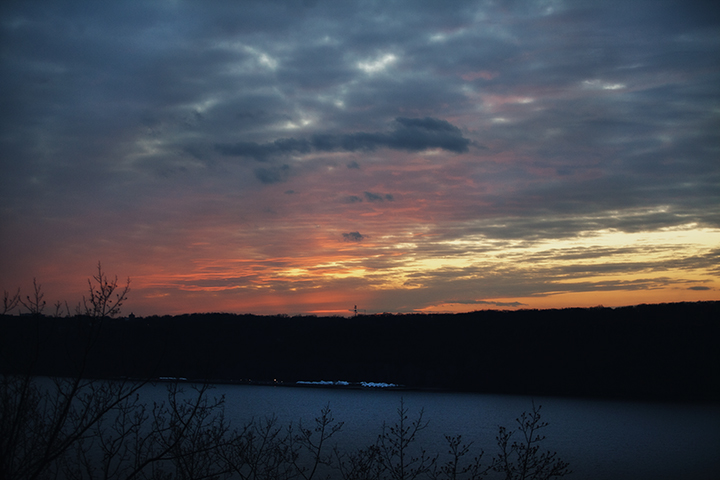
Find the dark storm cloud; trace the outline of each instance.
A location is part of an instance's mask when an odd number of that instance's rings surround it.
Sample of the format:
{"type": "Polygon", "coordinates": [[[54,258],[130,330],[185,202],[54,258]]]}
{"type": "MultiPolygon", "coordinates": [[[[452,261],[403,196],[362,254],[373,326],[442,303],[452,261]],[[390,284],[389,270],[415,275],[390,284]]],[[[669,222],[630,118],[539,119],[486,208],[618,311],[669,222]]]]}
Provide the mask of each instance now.
{"type": "Polygon", "coordinates": [[[364,193],[365,199],[369,202],[374,202],[393,201],[394,199],[393,194],[379,194],[365,191],[364,193]]]}
{"type": "Polygon", "coordinates": [[[255,176],[259,180],[264,184],[269,184],[278,183],[284,181],[288,176],[291,168],[287,165],[281,165],[283,166],[276,167],[258,168],[254,170],[255,176]]]}
{"type": "Polygon", "coordinates": [[[277,140],[271,143],[261,145],[255,142],[241,142],[231,145],[217,145],[216,148],[221,154],[229,156],[241,156],[250,157],[259,161],[266,161],[270,158],[278,155],[289,154],[305,154],[311,152],[310,143],[305,140],[298,140],[291,138],[277,140]]]}
{"type": "Polygon", "coordinates": [[[344,241],[349,242],[359,242],[365,239],[365,236],[356,231],[357,232],[351,232],[342,234],[344,241]]]}
{"type": "Polygon", "coordinates": [[[380,202],[384,201],[384,199],[382,195],[377,194],[369,192],[364,192],[364,195],[367,201],[372,202],[380,202]]]}
{"type": "Polygon", "coordinates": [[[463,137],[461,130],[446,121],[428,117],[421,119],[397,117],[395,129],[388,133],[375,133],[361,132],[341,135],[329,134],[317,134],[308,139],[285,138],[264,144],[253,142],[240,142],[232,144],[219,144],[215,147],[219,153],[228,156],[240,156],[252,158],[258,161],[265,161],[271,157],[281,155],[300,155],[315,151],[321,152],[344,151],[350,152],[363,151],[372,151],[379,148],[389,148],[399,150],[416,151],[437,148],[456,153],[467,152],[471,141],[463,137]]]}

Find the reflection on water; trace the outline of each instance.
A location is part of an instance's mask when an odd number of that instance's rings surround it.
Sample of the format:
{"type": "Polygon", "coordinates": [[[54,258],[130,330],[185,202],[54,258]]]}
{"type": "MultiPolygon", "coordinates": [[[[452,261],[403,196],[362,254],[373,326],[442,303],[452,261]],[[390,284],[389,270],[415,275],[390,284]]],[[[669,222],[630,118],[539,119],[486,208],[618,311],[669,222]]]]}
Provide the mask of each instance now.
{"type": "MultiPolygon", "coordinates": [[[[682,405],[538,397],[425,392],[243,386],[220,385],[210,393],[226,396],[226,415],[237,426],[253,418],[262,418],[275,414],[282,425],[301,420],[308,426],[328,403],[336,420],[344,422],[343,430],[334,439],[341,447],[358,448],[372,443],[380,432],[383,422],[395,423],[401,397],[409,409],[411,420],[424,408],[424,418],[430,422],[428,428],[421,433],[420,444],[430,453],[444,453],[447,449],[443,435],[462,435],[464,441],[472,441],[477,450],[484,449],[488,457],[495,453],[495,439],[498,425],[514,427],[515,418],[521,413],[532,409],[532,402],[542,407],[543,420],[550,423],[544,431],[547,439],[542,448],[558,452],[559,456],[569,462],[574,473],[570,478],[615,479],[675,479],[679,478],[710,479],[720,478],[720,405],[682,405]]],[[[163,393],[163,386],[157,386],[150,395],[163,393]]]]}

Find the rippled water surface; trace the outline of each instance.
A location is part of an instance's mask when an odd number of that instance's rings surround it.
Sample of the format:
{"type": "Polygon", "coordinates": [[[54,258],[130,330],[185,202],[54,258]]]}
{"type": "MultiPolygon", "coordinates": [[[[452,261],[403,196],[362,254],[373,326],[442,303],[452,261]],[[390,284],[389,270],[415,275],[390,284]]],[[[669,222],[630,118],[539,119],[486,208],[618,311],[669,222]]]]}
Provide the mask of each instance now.
{"type": "Polygon", "coordinates": [[[547,438],[543,447],[554,451],[571,464],[574,479],[676,479],[680,478],[715,479],[720,477],[720,405],[683,405],[538,397],[401,391],[243,386],[220,385],[210,393],[226,396],[226,416],[239,426],[250,419],[275,415],[283,425],[302,419],[304,425],[308,425],[328,403],[335,419],[344,422],[343,430],[334,439],[342,448],[359,448],[372,443],[380,432],[383,422],[394,423],[397,419],[397,410],[403,397],[411,419],[415,419],[422,408],[429,425],[422,433],[418,443],[430,453],[442,453],[446,451],[444,435],[462,434],[464,440],[473,441],[477,454],[482,447],[488,457],[495,453],[495,437],[498,425],[514,426],[515,418],[524,411],[531,411],[533,403],[542,406],[542,419],[550,424],[543,430],[547,438]]]}

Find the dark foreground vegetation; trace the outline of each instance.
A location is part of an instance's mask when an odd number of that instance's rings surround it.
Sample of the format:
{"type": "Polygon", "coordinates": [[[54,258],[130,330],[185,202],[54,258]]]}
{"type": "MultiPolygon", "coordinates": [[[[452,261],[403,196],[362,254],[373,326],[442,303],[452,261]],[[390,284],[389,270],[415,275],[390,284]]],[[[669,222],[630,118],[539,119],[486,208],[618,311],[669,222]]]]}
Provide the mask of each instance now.
{"type": "Polygon", "coordinates": [[[209,381],[297,382],[324,379],[397,383],[410,388],[436,388],[493,392],[607,396],[683,400],[718,400],[718,303],[676,304],[615,309],[503,312],[491,311],[460,315],[391,315],[359,316],[351,319],[214,314],[143,318],[117,318],[130,288],[106,277],[98,264],[98,272],[89,283],[88,294],[72,312],[67,304],[56,303],[53,316],[46,316],[44,296],[38,283],[31,295],[5,294],[0,319],[0,480],[47,478],[108,479],[231,478],[252,479],[331,478],[354,479],[474,479],[483,477],[513,479],[547,479],[569,475],[568,465],[552,452],[542,450],[540,406],[520,415],[515,426],[498,428],[495,455],[485,456],[457,436],[446,435],[447,452],[427,452],[422,448],[421,433],[426,427],[421,411],[412,417],[401,401],[394,423],[381,425],[376,442],[356,450],[339,449],[331,440],[343,428],[327,406],[311,425],[280,425],[272,416],[233,426],[224,418],[224,399],[209,396],[209,381]],[[186,377],[197,383],[169,383],[166,402],[149,404],[143,402],[140,389],[160,377],[186,377]],[[17,308],[25,309],[26,316],[7,315],[17,308]]]}
{"type": "Polygon", "coordinates": [[[448,452],[442,459],[423,450],[418,442],[420,432],[426,428],[422,410],[413,421],[401,400],[396,423],[382,425],[376,442],[354,451],[330,446],[330,439],[342,430],[343,422],[335,422],[328,404],[308,429],[301,423],[280,426],[274,417],[250,421],[237,428],[224,417],[224,398],[210,397],[208,383],[186,385],[186,391],[176,381],[167,386],[167,401],[150,405],[141,399],[141,389],[152,380],[92,378],[109,367],[107,347],[114,344],[108,336],[118,324],[110,320],[117,315],[129,291],[129,283],[121,289],[116,280],[108,280],[98,264],[98,274],[89,281],[89,295],[78,304],[75,317],[64,324],[45,324],[43,292],[35,282],[33,296],[4,295],[3,315],[21,304],[31,314],[23,325],[3,316],[3,326],[16,327],[4,343],[0,376],[0,479],[212,479],[229,478],[274,480],[324,478],[361,479],[475,479],[494,473],[507,479],[547,479],[569,475],[568,465],[555,454],[539,450],[544,437],[538,433],[547,425],[540,420],[540,406],[518,417],[516,431],[500,427],[496,438],[498,453],[483,464],[483,451],[471,459],[471,444],[463,444],[461,436],[446,436],[448,452]],[[65,355],[53,350],[61,367],[53,370],[43,346],[57,333],[65,335],[46,346],[65,342],[65,355]]]}
{"type": "Polygon", "coordinates": [[[382,423],[375,443],[357,449],[338,447],[336,440],[344,422],[334,420],[329,405],[322,409],[310,426],[299,422],[281,426],[273,416],[262,419],[252,419],[237,427],[224,418],[224,398],[211,397],[208,386],[168,384],[166,402],[147,405],[138,394],[143,384],[103,380],[61,379],[36,379],[2,374],[0,397],[0,479],[251,479],[278,480],[324,478],[353,479],[476,479],[483,478],[543,480],[570,475],[569,465],[554,452],[541,450],[542,430],[547,424],[541,421],[540,406],[521,414],[513,428],[498,427],[496,453],[486,455],[461,439],[460,435],[446,436],[447,452],[428,452],[424,449],[422,432],[427,425],[421,411],[412,418],[401,400],[394,423],[382,423]]]}

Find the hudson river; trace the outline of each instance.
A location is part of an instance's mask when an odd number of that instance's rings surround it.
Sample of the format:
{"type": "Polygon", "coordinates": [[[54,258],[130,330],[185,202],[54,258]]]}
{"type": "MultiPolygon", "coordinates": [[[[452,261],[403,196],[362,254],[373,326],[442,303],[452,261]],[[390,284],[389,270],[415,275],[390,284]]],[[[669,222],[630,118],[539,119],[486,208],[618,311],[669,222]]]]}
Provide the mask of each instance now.
{"type": "MultiPolygon", "coordinates": [[[[289,387],[220,385],[209,392],[211,396],[226,395],[226,416],[237,428],[249,420],[275,415],[282,426],[302,419],[304,427],[312,427],[322,408],[329,404],[335,420],[344,422],[343,429],[330,440],[342,449],[357,449],[373,443],[385,422],[392,426],[397,420],[397,410],[403,397],[410,420],[415,420],[422,408],[428,427],[420,433],[417,444],[431,454],[445,454],[447,447],[444,436],[461,434],[464,441],[473,442],[472,458],[483,448],[487,462],[496,454],[495,437],[499,426],[516,427],[515,419],[524,411],[532,410],[533,402],[541,407],[542,420],[550,424],[541,431],[547,438],[540,449],[555,451],[573,469],[572,479],[619,480],[692,478],[696,480],[720,478],[720,404],[677,404],[519,396],[403,391],[369,388],[360,390],[307,387],[289,387]]],[[[160,384],[145,393],[158,400],[164,385],[160,384]]]]}

